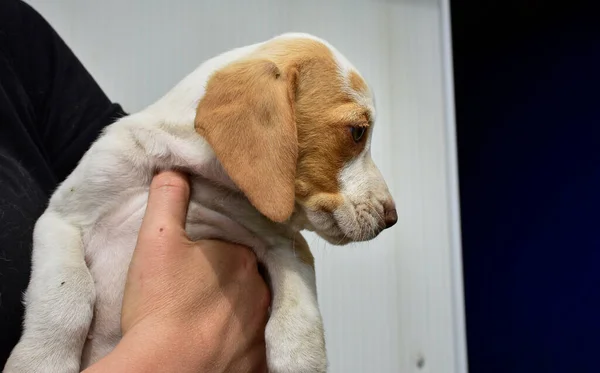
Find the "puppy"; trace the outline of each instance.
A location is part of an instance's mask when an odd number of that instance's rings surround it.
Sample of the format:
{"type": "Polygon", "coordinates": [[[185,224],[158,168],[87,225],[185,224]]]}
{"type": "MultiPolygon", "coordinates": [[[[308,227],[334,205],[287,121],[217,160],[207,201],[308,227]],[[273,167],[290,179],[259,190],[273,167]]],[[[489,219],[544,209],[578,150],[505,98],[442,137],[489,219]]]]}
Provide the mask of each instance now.
{"type": "Polygon", "coordinates": [[[23,372],[30,373],[78,372],[108,354],[120,340],[120,311],[126,275],[145,208],[150,182],[156,170],[177,169],[190,173],[192,190],[186,229],[191,240],[210,238],[223,239],[252,247],[268,272],[272,289],[272,312],[266,328],[267,359],[269,372],[326,372],[327,362],[322,319],[318,308],[313,257],[299,232],[307,228],[335,245],[372,239],[397,221],[395,206],[385,182],[370,155],[370,141],[376,116],[372,93],[360,74],[336,49],[323,40],[307,34],[284,34],[268,41],[232,50],[205,62],[156,103],[109,126],[87,152],[73,173],[58,187],[35,227],[31,279],[24,297],[26,307],[23,335],[4,368],[5,373],[23,372]]]}

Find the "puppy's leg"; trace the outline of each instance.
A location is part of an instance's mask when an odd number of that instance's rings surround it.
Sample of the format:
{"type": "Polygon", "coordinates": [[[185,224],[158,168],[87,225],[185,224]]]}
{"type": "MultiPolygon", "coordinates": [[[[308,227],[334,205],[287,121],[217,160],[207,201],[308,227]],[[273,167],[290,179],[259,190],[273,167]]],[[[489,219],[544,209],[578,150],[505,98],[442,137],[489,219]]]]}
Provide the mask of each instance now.
{"type": "Polygon", "coordinates": [[[26,373],[72,373],[79,372],[82,349],[92,320],[95,295],[94,282],[84,260],[84,252],[79,229],[66,221],[57,213],[47,210],[36,223],[34,236],[31,279],[24,298],[26,307],[23,334],[19,342],[12,352],[4,368],[5,373],[21,372],[26,373]]]}
{"type": "Polygon", "coordinates": [[[298,233],[294,243],[294,248],[285,247],[269,249],[261,259],[268,269],[272,290],[272,302],[271,315],[266,328],[267,360],[270,373],[316,373],[327,372],[327,361],[322,320],[318,306],[313,258],[303,237],[298,233]]]}

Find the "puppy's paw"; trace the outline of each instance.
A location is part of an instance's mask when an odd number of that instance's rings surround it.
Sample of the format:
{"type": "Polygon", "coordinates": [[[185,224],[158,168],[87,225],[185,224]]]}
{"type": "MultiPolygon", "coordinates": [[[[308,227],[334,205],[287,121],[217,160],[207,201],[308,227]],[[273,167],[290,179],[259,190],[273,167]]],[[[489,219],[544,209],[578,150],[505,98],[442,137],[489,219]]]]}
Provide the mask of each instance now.
{"type": "Polygon", "coordinates": [[[318,311],[304,314],[295,310],[295,315],[290,314],[284,315],[277,313],[272,314],[266,328],[266,337],[267,359],[269,373],[325,373],[327,369],[327,358],[322,320],[318,311]]]}
{"type": "Polygon", "coordinates": [[[50,354],[43,344],[27,343],[29,341],[21,341],[12,352],[4,368],[3,373],[78,373],[80,367],[79,360],[67,357],[63,354],[50,354]]]}

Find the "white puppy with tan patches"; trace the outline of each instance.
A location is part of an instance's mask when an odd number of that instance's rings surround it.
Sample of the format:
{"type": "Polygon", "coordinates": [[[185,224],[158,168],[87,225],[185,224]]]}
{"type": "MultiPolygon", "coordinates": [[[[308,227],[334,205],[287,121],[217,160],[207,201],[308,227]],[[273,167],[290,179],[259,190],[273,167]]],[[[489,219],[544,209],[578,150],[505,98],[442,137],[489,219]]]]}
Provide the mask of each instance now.
{"type": "Polygon", "coordinates": [[[327,362],[323,328],[317,298],[313,257],[299,232],[304,229],[314,231],[335,245],[371,239],[398,220],[394,203],[383,178],[370,157],[370,141],[375,115],[371,91],[354,67],[329,43],[308,34],[284,34],[267,41],[230,51],[205,62],[156,103],[107,127],[70,175],[55,192],[35,227],[31,279],[24,298],[26,306],[23,335],[4,368],[5,373],[33,373],[78,372],[108,354],[120,340],[120,310],[127,272],[146,205],[150,182],[156,170],[177,169],[190,173],[192,193],[185,231],[191,239],[216,238],[252,247],[268,271],[272,293],[272,310],[266,329],[267,359],[269,372],[326,372],[327,362]]]}

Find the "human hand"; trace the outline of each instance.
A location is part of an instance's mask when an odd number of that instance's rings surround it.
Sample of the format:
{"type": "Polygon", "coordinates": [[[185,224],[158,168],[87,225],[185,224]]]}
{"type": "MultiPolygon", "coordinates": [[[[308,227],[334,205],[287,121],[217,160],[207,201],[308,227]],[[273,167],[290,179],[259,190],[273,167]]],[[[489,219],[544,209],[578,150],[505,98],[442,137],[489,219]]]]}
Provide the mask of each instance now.
{"type": "Polygon", "coordinates": [[[187,238],[184,228],[189,198],[189,183],[180,173],[165,172],[156,176],[152,182],[147,208],[129,270],[122,307],[122,324],[123,338],[110,361],[111,371],[137,371],[140,364],[148,368],[140,371],[184,372],[266,372],[266,361],[264,334],[269,303],[269,291],[258,271],[255,255],[246,247],[212,240],[192,242],[187,238]]]}

